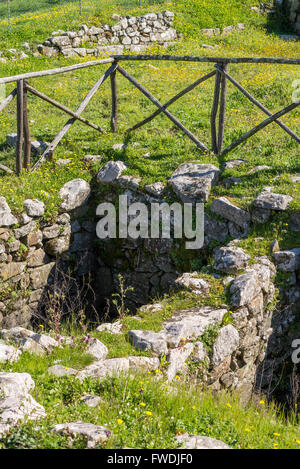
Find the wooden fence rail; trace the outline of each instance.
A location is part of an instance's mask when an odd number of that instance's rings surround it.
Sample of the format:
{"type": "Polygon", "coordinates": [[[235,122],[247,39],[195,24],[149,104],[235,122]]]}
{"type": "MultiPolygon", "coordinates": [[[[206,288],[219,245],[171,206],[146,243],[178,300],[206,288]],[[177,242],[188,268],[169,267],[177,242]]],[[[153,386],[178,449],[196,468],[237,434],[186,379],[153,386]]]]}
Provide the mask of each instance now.
{"type": "MultiPolygon", "coordinates": [[[[45,160],[53,157],[54,150],[68,131],[77,120],[99,132],[105,133],[104,129],[81,116],[86,107],[104,82],[110,76],[112,100],[112,106],[110,126],[112,132],[117,132],[118,110],[118,98],[117,73],[122,75],[158,108],[155,112],[125,132],[129,133],[145,125],[162,113],[167,117],[203,152],[209,151],[208,147],[202,142],[167,109],[176,101],[209,79],[214,77],[214,95],[212,105],[210,121],[211,135],[211,149],[217,155],[224,155],[231,151],[268,125],[274,122],[292,138],[300,143],[299,136],[279,119],[300,105],[300,100],[289,105],[274,114],[262,104],[228,73],[230,64],[259,64],[300,65],[300,59],[266,58],[236,58],[154,55],[118,55],[111,58],[83,63],[49,70],[27,73],[10,77],[0,78],[0,84],[16,82],[17,86],[0,105],[0,113],[17,97],[17,133],[16,156],[16,171],[18,175],[24,169],[29,170],[31,161],[31,138],[28,117],[27,94],[32,94],[65,113],[69,115],[69,119],[32,168],[32,171],[36,170],[45,160]],[[214,63],[214,70],[198,79],[163,104],[121,66],[119,62],[130,61],[150,61],[165,61],[209,63],[214,63]],[[108,70],[100,77],[75,111],[60,103],[34,88],[26,81],[32,78],[50,76],[101,65],[110,64],[108,70]],[[224,136],[225,132],[227,88],[228,81],[269,117],[260,123],[223,149],[224,136]]],[[[5,165],[0,165],[0,169],[11,172],[5,165]]]]}

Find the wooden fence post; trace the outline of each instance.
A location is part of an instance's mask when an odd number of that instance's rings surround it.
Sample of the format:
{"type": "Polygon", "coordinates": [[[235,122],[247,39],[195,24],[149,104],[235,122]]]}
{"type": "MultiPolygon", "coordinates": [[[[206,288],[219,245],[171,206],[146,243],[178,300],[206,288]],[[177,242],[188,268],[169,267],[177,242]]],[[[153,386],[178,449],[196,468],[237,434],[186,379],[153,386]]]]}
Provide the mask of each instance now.
{"type": "Polygon", "coordinates": [[[216,123],[217,118],[219,103],[220,91],[221,77],[221,73],[217,72],[215,80],[214,96],[213,100],[213,104],[211,114],[211,132],[212,146],[212,150],[216,155],[218,152],[217,128],[216,123]]]}
{"type": "Polygon", "coordinates": [[[24,135],[24,169],[28,169],[30,168],[31,158],[31,140],[29,123],[28,116],[27,95],[27,89],[26,84],[27,86],[26,80],[24,83],[23,104],[23,113],[24,135]]]}
{"type": "Polygon", "coordinates": [[[24,80],[19,80],[17,83],[17,133],[16,156],[16,171],[19,176],[22,170],[22,161],[23,145],[24,123],[24,80]]]}
{"type": "Polygon", "coordinates": [[[117,130],[117,124],[118,112],[117,91],[116,71],[114,71],[110,76],[111,84],[112,100],[112,104],[111,125],[111,130],[114,134],[117,130]]]}
{"type": "MultiPolygon", "coordinates": [[[[218,152],[217,150],[218,155],[220,155],[222,151],[224,138],[225,118],[226,105],[227,89],[227,78],[226,76],[222,74],[221,81],[220,90],[221,88],[220,105],[219,120],[218,141],[218,152]]],[[[223,65],[222,63],[222,68],[226,73],[228,65],[224,63],[223,65]]]]}

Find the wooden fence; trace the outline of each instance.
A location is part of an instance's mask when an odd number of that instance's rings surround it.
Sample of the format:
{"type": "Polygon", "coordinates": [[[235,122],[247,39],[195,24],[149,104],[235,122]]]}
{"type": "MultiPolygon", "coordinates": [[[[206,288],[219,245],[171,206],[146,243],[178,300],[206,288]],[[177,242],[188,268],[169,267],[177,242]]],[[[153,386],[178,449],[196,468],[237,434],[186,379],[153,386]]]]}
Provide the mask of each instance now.
{"type": "Polygon", "coordinates": [[[128,133],[138,129],[149,122],[163,112],[177,127],[187,135],[201,151],[209,151],[208,147],[203,143],[174,116],[167,108],[176,101],[210,78],[214,78],[214,95],[212,105],[210,124],[211,130],[211,149],[217,155],[224,155],[234,149],[255,134],[273,122],[279,126],[292,138],[300,144],[300,138],[279,119],[300,105],[300,100],[293,102],[276,113],[272,113],[229,74],[229,64],[273,64],[300,65],[300,59],[262,58],[228,58],[158,55],[115,55],[110,58],[101,60],[88,62],[50,70],[28,73],[4,78],[0,78],[0,84],[16,82],[17,86],[0,105],[0,113],[17,96],[17,134],[16,157],[16,171],[18,175],[24,169],[29,170],[31,161],[31,141],[27,107],[27,93],[31,93],[69,115],[69,119],[32,168],[31,172],[35,170],[47,159],[53,158],[53,152],[59,143],[74,123],[78,121],[90,127],[99,132],[105,133],[104,129],[81,116],[86,107],[103,83],[110,77],[112,98],[111,127],[112,132],[117,132],[118,110],[117,79],[117,71],[132,84],[158,108],[155,112],[125,132],[128,133]],[[132,61],[151,61],[182,61],[214,64],[214,69],[209,73],[201,77],[163,104],[121,66],[119,62],[132,61]],[[32,87],[27,80],[32,78],[55,75],[85,68],[99,66],[105,64],[110,64],[109,68],[99,79],[85,97],[75,112],[32,87]],[[223,149],[226,108],[227,82],[229,81],[254,104],[269,117],[267,118],[223,149]]]}

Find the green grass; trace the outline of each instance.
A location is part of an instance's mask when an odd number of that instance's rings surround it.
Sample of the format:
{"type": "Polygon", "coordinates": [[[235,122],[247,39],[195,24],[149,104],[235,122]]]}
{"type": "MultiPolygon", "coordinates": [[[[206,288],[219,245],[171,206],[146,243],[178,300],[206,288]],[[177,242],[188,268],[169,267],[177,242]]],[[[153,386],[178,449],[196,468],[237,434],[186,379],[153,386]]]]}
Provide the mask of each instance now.
{"type": "Polygon", "coordinates": [[[80,420],[107,426],[113,433],[104,448],[176,448],[175,436],[187,432],[191,434],[203,435],[219,439],[237,449],[247,449],[300,448],[298,420],[294,415],[287,419],[282,411],[273,404],[267,405],[262,401],[245,406],[240,403],[238,397],[220,393],[216,396],[206,392],[201,393],[197,388],[181,381],[171,387],[165,383],[157,380],[155,373],[128,377],[111,378],[99,383],[95,380],[85,380],[81,382],[72,377],[57,378],[46,376],[42,379],[37,379],[33,395],[46,409],[47,417],[40,422],[17,425],[0,441],[0,448],[24,449],[85,448],[86,442],[78,437],[70,441],[67,436],[54,435],[51,430],[56,423],[80,420]],[[79,401],[84,393],[92,393],[101,397],[101,404],[95,409],[89,408],[79,401]]]}
{"type": "MultiPolygon", "coordinates": [[[[55,214],[59,202],[58,193],[65,181],[78,177],[92,181],[97,169],[88,173],[81,160],[84,154],[93,153],[104,155],[103,164],[110,159],[121,159],[129,165],[128,174],[142,176],[142,184],[160,181],[165,182],[180,163],[187,161],[209,162],[219,165],[217,158],[211,153],[202,155],[189,140],[164,117],[160,116],[143,128],[130,135],[126,152],[115,152],[110,148],[114,143],[125,141],[124,130],[152,112],[155,108],[121,76],[118,80],[119,90],[119,130],[117,134],[109,134],[110,102],[110,88],[106,83],[84,114],[86,118],[98,123],[109,131],[106,135],[102,135],[78,123],[73,126],[57,149],[55,158],[72,158],[72,165],[57,169],[48,163],[33,175],[24,174],[20,177],[2,177],[0,183],[0,193],[6,197],[13,210],[20,211],[24,200],[29,194],[46,202],[47,214],[55,214]],[[140,144],[137,148],[130,144],[135,141],[140,144]],[[142,157],[146,152],[150,152],[150,158],[142,157]]],[[[229,190],[218,185],[211,195],[228,195],[239,205],[248,206],[265,185],[274,185],[276,191],[293,195],[295,209],[300,206],[298,185],[290,185],[290,175],[299,172],[298,144],[291,139],[275,124],[260,132],[225,158],[243,157],[250,162],[247,166],[224,173],[224,177],[233,175],[241,178],[243,183],[229,190]],[[267,164],[271,169],[258,175],[246,175],[253,166],[267,164]]],[[[283,107],[291,100],[292,82],[298,75],[298,68],[291,66],[250,66],[232,66],[232,74],[272,110],[283,107]]],[[[151,70],[138,64],[124,64],[128,70],[162,101],[166,101],[178,91],[212,68],[206,65],[194,65],[153,62],[160,70],[151,70]]],[[[62,76],[30,80],[32,85],[75,110],[82,98],[104,70],[103,66],[62,76]]],[[[172,106],[172,112],[206,144],[210,144],[209,119],[213,86],[212,82],[207,82],[172,106]]],[[[253,29],[230,38],[217,40],[220,44],[217,55],[271,55],[275,47],[274,55],[295,56],[299,53],[299,45],[288,46],[279,39],[256,31],[256,47],[251,52],[240,49],[241,40],[245,47],[253,42],[253,29]]],[[[233,88],[229,86],[225,139],[225,146],[264,118],[233,88]]],[[[32,137],[50,141],[66,121],[66,115],[30,95],[29,104],[32,137]]],[[[6,134],[16,131],[15,114],[15,102],[0,116],[1,163],[14,168],[14,152],[5,145],[6,134]]],[[[0,71],[3,76],[27,71],[65,65],[74,61],[63,59],[52,60],[32,58],[30,60],[5,64],[0,71]]],[[[178,43],[170,52],[177,54],[187,53],[205,55],[208,51],[201,48],[198,42],[192,40],[178,43]]],[[[299,111],[295,110],[283,120],[295,130],[299,130],[299,111]]],[[[13,88],[8,86],[7,93],[13,88]]]]}

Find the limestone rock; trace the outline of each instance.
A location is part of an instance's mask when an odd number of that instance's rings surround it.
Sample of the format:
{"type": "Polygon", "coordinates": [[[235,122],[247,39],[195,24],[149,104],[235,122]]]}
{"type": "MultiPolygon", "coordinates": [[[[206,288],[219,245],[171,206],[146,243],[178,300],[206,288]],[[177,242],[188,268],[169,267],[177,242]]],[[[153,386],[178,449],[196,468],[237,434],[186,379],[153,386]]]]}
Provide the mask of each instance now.
{"type": "Polygon", "coordinates": [[[223,247],[214,249],[214,269],[227,273],[235,273],[241,270],[246,268],[250,259],[250,255],[246,254],[244,250],[238,247],[223,247]]]}
{"type": "MultiPolygon", "coordinates": [[[[36,155],[41,155],[46,149],[48,144],[44,142],[37,140],[35,141],[31,141],[31,151],[36,155]]],[[[13,133],[14,134],[9,134],[6,138],[6,142],[9,146],[16,147],[17,143],[17,134],[13,133]]],[[[48,52],[53,54],[48,56],[57,55],[57,53],[55,54],[55,49],[49,48],[45,48],[45,52],[48,52]]],[[[44,54],[47,55],[46,53],[44,54]]]]}
{"type": "Polygon", "coordinates": [[[231,285],[230,290],[231,296],[231,302],[234,307],[238,307],[246,305],[250,303],[256,297],[259,292],[261,288],[260,283],[256,274],[254,271],[250,271],[235,278],[231,285]]]}
{"type": "Polygon", "coordinates": [[[269,209],[265,209],[254,207],[251,214],[252,217],[252,221],[255,223],[261,223],[259,224],[265,223],[268,221],[271,215],[271,211],[269,209]]]}
{"type": "Polygon", "coordinates": [[[227,311],[226,309],[215,309],[211,307],[203,307],[199,308],[194,308],[187,310],[179,311],[173,315],[170,321],[164,322],[164,328],[162,332],[166,338],[168,344],[172,347],[178,347],[183,339],[189,340],[201,337],[209,325],[214,324],[221,323],[222,320],[227,311]]]}
{"type": "Polygon", "coordinates": [[[199,341],[194,344],[194,348],[192,356],[193,361],[201,363],[207,358],[208,354],[208,353],[204,346],[202,342],[199,341]]]}
{"type": "Polygon", "coordinates": [[[50,263],[37,268],[30,270],[30,278],[33,289],[36,290],[47,285],[48,282],[53,270],[55,266],[55,262],[50,263]]]}
{"type": "Polygon", "coordinates": [[[90,365],[82,370],[78,372],[78,378],[82,380],[88,377],[101,379],[105,379],[107,377],[115,376],[128,373],[129,369],[129,362],[128,358],[111,358],[113,359],[101,360],[96,362],[90,365]]]}
{"type": "Polygon", "coordinates": [[[60,234],[61,227],[59,224],[55,224],[44,228],[43,233],[43,234],[44,239],[48,239],[47,240],[55,238],[60,234]]]}
{"type": "Polygon", "coordinates": [[[293,249],[284,251],[280,251],[273,254],[273,258],[276,265],[279,270],[286,272],[292,272],[297,270],[300,269],[300,248],[295,248],[293,249]]]}
{"type": "Polygon", "coordinates": [[[70,237],[68,236],[63,236],[61,237],[49,240],[45,245],[45,251],[51,256],[56,256],[68,251],[68,250],[70,246],[70,237]]]}
{"type": "Polygon", "coordinates": [[[179,166],[169,179],[169,183],[177,196],[179,197],[182,202],[190,203],[197,202],[207,202],[212,186],[216,185],[219,179],[220,171],[216,166],[208,164],[184,163],[179,166]]]}
{"type": "Polygon", "coordinates": [[[121,161],[110,161],[104,165],[99,172],[97,176],[97,181],[100,183],[104,184],[108,184],[116,181],[121,175],[123,171],[127,169],[127,166],[121,161]]]}
{"type": "Polygon", "coordinates": [[[160,182],[156,182],[156,183],[148,185],[145,186],[145,191],[149,193],[151,195],[158,198],[163,196],[166,188],[164,184],[160,182]]]}
{"type": "Polygon", "coordinates": [[[129,356],[129,365],[130,369],[135,369],[140,370],[140,369],[145,370],[152,371],[150,370],[158,369],[160,366],[160,360],[156,357],[147,357],[129,356]]]}
{"type": "Polygon", "coordinates": [[[176,281],[175,282],[176,286],[180,287],[181,288],[186,288],[190,290],[194,293],[200,295],[205,295],[209,292],[210,286],[208,282],[201,278],[199,278],[199,274],[196,272],[192,273],[185,273],[178,277],[176,281]]]}
{"type": "Polygon", "coordinates": [[[141,179],[142,178],[133,176],[126,175],[118,178],[117,178],[116,182],[122,187],[127,188],[133,190],[135,190],[139,188],[139,185],[141,181],[141,179]]]}
{"type": "Polygon", "coordinates": [[[288,195],[278,194],[265,190],[254,200],[253,205],[258,208],[273,210],[281,211],[285,211],[287,208],[289,204],[293,199],[289,196],[288,195]]]}
{"type": "Polygon", "coordinates": [[[48,368],[48,373],[51,375],[58,377],[68,376],[72,376],[76,375],[78,371],[74,369],[70,368],[60,365],[54,365],[48,368]]]}
{"type": "Polygon", "coordinates": [[[70,215],[68,213],[64,213],[60,215],[59,215],[56,220],[56,222],[60,225],[68,225],[70,222],[70,215]]]}
{"type": "Polygon", "coordinates": [[[101,402],[101,397],[95,395],[89,394],[82,396],[81,400],[80,402],[88,406],[89,407],[94,408],[98,406],[101,402]]]}
{"type": "Polygon", "coordinates": [[[237,350],[239,343],[239,334],[237,330],[233,326],[229,324],[229,325],[222,327],[220,331],[217,339],[213,346],[213,353],[212,362],[213,366],[217,366],[223,362],[227,356],[231,355],[235,351],[237,350]]]}
{"type": "Polygon", "coordinates": [[[55,161],[56,166],[62,167],[60,166],[65,166],[69,165],[72,161],[71,159],[59,159],[55,161]]]}
{"type": "Polygon", "coordinates": [[[86,351],[89,355],[92,355],[95,359],[100,360],[101,360],[105,359],[108,353],[108,350],[106,346],[101,342],[97,339],[93,339],[93,341],[88,347],[86,351]]]}
{"type": "Polygon", "coordinates": [[[209,437],[194,435],[184,434],[182,435],[176,436],[176,441],[183,447],[187,449],[214,449],[212,450],[219,449],[232,449],[228,445],[221,441],[209,437]]]}
{"type": "Polygon", "coordinates": [[[129,340],[137,349],[145,351],[151,351],[156,354],[159,355],[163,354],[167,354],[167,345],[166,341],[164,337],[161,333],[156,333],[152,331],[140,330],[130,330],[128,333],[129,340]]]}
{"type": "Polygon", "coordinates": [[[26,263],[20,262],[11,262],[7,264],[0,264],[0,279],[1,281],[5,281],[18,275],[22,273],[26,267],[26,263]]]}
{"type": "Polygon", "coordinates": [[[98,445],[98,444],[103,443],[108,439],[112,432],[107,429],[106,427],[80,421],[76,421],[78,422],[74,422],[59,424],[55,425],[53,429],[53,433],[65,434],[73,436],[83,436],[87,438],[87,448],[91,449],[98,445]]]}
{"type": "Polygon", "coordinates": [[[254,174],[258,172],[267,171],[271,169],[271,167],[266,165],[259,165],[261,166],[257,166],[251,169],[248,173],[249,174],[254,174]]]}
{"type": "Polygon", "coordinates": [[[0,330],[0,336],[5,340],[9,340],[13,341],[21,347],[19,348],[35,353],[43,351],[48,353],[52,352],[54,348],[59,346],[59,344],[56,340],[49,336],[45,334],[39,334],[19,326],[9,329],[4,329],[0,330]],[[34,344],[36,344],[40,347],[35,347],[34,344]]]}
{"type": "Polygon", "coordinates": [[[61,190],[59,194],[62,200],[61,207],[62,210],[70,211],[75,209],[85,204],[90,196],[91,190],[89,183],[81,179],[75,179],[65,183],[61,190]]]}
{"type": "Polygon", "coordinates": [[[223,165],[224,169],[232,169],[236,167],[238,167],[245,164],[248,164],[248,161],[243,159],[240,159],[236,158],[238,159],[233,159],[226,161],[223,165]]]}
{"type": "Polygon", "coordinates": [[[172,381],[176,375],[185,365],[186,360],[190,356],[192,352],[194,347],[192,343],[187,343],[182,347],[176,348],[171,350],[166,360],[170,363],[167,370],[167,377],[168,383],[172,381]]]}
{"type": "Polygon", "coordinates": [[[5,227],[9,227],[18,223],[17,219],[12,215],[11,210],[6,201],[5,197],[0,197],[0,228],[1,226],[5,227]]]}
{"type": "Polygon", "coordinates": [[[46,417],[46,413],[44,408],[34,400],[30,394],[21,396],[13,395],[0,400],[0,420],[1,424],[8,424],[10,426],[15,424],[21,420],[25,419],[34,420],[38,420],[46,417]]]}
{"type": "Polygon", "coordinates": [[[246,224],[250,223],[250,214],[244,210],[243,210],[232,203],[225,197],[220,197],[213,200],[211,207],[211,211],[224,218],[235,223],[241,227],[244,228],[246,224]]]}
{"type": "Polygon", "coordinates": [[[113,323],[104,323],[100,325],[96,328],[96,331],[101,332],[108,332],[112,334],[121,334],[122,332],[122,326],[123,328],[121,321],[117,321],[113,323]]]}
{"type": "Polygon", "coordinates": [[[28,199],[24,201],[24,206],[27,212],[28,216],[33,217],[38,217],[43,216],[43,215],[45,211],[45,206],[43,202],[38,200],[39,199],[28,199]]]}
{"type": "Polygon", "coordinates": [[[0,363],[4,363],[17,361],[21,354],[21,352],[14,347],[6,344],[1,341],[0,342],[0,363]]]}
{"type": "Polygon", "coordinates": [[[17,228],[13,230],[15,238],[18,239],[22,238],[26,236],[35,231],[36,227],[36,222],[34,221],[32,221],[19,228],[17,228]]]}
{"type": "Polygon", "coordinates": [[[27,266],[30,267],[39,267],[49,262],[49,258],[46,254],[43,249],[38,249],[34,251],[32,255],[30,255],[27,259],[27,266]]]}
{"type": "Polygon", "coordinates": [[[35,385],[31,377],[28,373],[20,373],[0,372],[0,395],[6,397],[22,397],[28,394],[30,390],[34,389],[35,385]]]}
{"type": "Polygon", "coordinates": [[[23,352],[27,351],[27,352],[41,356],[45,355],[46,354],[46,350],[38,343],[30,337],[22,339],[18,339],[15,341],[18,345],[19,349],[23,352]]]}

